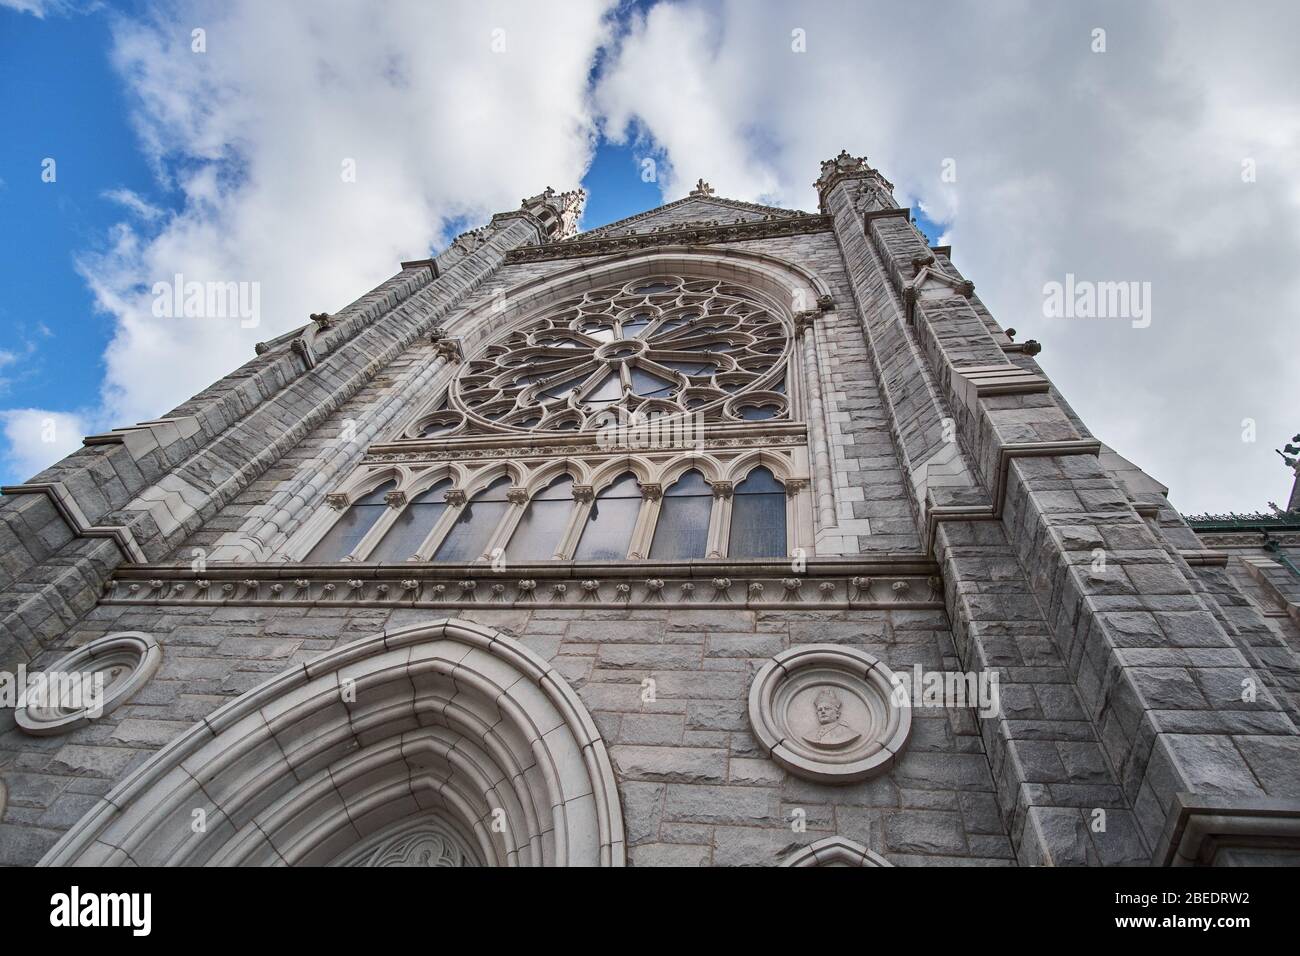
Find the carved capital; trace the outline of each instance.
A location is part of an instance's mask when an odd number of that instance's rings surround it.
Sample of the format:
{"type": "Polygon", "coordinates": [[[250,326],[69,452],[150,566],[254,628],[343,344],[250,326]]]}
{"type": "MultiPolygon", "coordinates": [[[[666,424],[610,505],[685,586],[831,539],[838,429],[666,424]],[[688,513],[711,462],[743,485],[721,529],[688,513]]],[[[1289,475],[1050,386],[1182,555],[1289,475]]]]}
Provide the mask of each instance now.
{"type": "Polygon", "coordinates": [[[453,506],[460,506],[465,504],[467,499],[466,492],[462,489],[453,488],[444,493],[444,499],[447,504],[453,506]]]}
{"type": "Polygon", "coordinates": [[[572,494],[575,501],[584,503],[588,503],[594,500],[594,491],[592,486],[588,484],[576,484],[572,486],[572,494]]]}
{"type": "Polygon", "coordinates": [[[391,491],[386,494],[384,498],[386,504],[391,508],[397,509],[403,507],[407,501],[406,493],[403,491],[391,491]]]}
{"type": "Polygon", "coordinates": [[[791,478],[786,480],[785,485],[785,489],[787,497],[794,497],[809,486],[809,481],[805,478],[791,478]]]}
{"type": "Polygon", "coordinates": [[[799,312],[794,315],[794,327],[796,335],[802,335],[814,326],[816,320],[820,313],[818,310],[808,310],[799,312]]]}
{"type": "Polygon", "coordinates": [[[734,485],[733,481],[714,481],[709,483],[715,498],[730,499],[733,493],[734,485]]]}
{"type": "Polygon", "coordinates": [[[325,495],[325,502],[335,511],[344,511],[348,506],[349,502],[348,495],[344,493],[329,493],[325,495]]]}
{"type": "Polygon", "coordinates": [[[506,491],[507,501],[512,504],[521,505],[526,504],[529,499],[529,493],[525,488],[519,487],[512,487],[506,491]]]}
{"type": "Polygon", "coordinates": [[[653,501],[657,501],[661,499],[663,495],[663,488],[661,483],[640,483],[641,494],[644,500],[653,501]]]}

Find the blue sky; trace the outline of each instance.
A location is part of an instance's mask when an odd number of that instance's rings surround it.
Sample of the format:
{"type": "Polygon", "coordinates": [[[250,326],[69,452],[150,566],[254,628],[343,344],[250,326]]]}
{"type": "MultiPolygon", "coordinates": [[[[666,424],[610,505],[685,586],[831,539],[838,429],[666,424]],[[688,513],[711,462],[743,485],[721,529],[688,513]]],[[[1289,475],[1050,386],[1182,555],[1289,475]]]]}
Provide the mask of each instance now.
{"type": "MultiPolygon", "coordinates": [[[[77,18],[38,18],[0,9],[0,128],[6,132],[0,139],[0,277],[0,350],[24,357],[1,370],[0,407],[77,408],[96,401],[102,373],[101,357],[112,333],[112,318],[97,312],[92,295],[76,267],[77,255],[102,244],[121,209],[103,193],[126,186],[161,202],[128,122],[127,95],[106,57],[110,47],[107,18],[103,13],[77,18]],[[42,181],[43,161],[55,158],[55,183],[42,181]]],[[[5,482],[27,478],[6,467],[5,482]]]]}
{"type": "Polygon", "coordinates": [[[1259,1],[1244,18],[1202,1],[1037,6],[1031,18],[1016,0],[954,8],[937,20],[913,2],[780,4],[766,0],[576,0],[556,7],[496,0],[459,4],[259,4],[250,0],[98,3],[88,0],[0,0],[0,366],[0,482],[21,481],[78,445],[81,435],[159,415],[251,357],[254,343],[302,324],[308,312],[339,308],[391,275],[400,259],[418,256],[546,186],[588,188],[587,229],[683,196],[701,174],[725,197],[809,209],[819,161],[845,149],[872,157],[932,241],[944,241],[1000,322],[1044,343],[1040,362],[1095,433],[1167,485],[1183,511],[1251,511],[1285,498],[1291,479],[1272,451],[1299,429],[1300,389],[1287,358],[1300,352],[1300,192],[1294,186],[1300,159],[1299,71],[1289,39],[1300,31],[1300,7],[1259,1]],[[175,271],[262,283],[264,322],[247,330],[153,320],[146,292],[175,271]],[[1157,310],[1151,327],[1045,320],[1042,288],[1067,276],[1151,282],[1157,310]],[[356,156],[362,173],[355,186],[339,186],[339,159],[356,156]],[[194,24],[207,29],[209,49],[195,57],[189,39],[194,24]],[[1108,30],[1109,51],[1089,49],[1098,25],[1108,30]],[[641,160],[656,159],[660,181],[643,181],[641,160]],[[940,165],[955,157],[960,178],[940,180],[940,165]],[[44,158],[57,161],[57,182],[41,181],[44,158]],[[1258,178],[1238,175],[1247,157],[1258,178]]]}

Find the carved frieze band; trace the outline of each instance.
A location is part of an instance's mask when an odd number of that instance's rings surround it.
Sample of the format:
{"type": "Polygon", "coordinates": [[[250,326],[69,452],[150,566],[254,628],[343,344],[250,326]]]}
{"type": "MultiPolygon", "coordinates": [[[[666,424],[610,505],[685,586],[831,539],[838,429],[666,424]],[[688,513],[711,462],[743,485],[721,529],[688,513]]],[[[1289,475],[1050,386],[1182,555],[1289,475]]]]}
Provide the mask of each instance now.
{"type": "MultiPolygon", "coordinates": [[[[594,442],[575,444],[556,442],[547,446],[536,445],[537,436],[522,436],[515,444],[472,447],[467,444],[441,443],[437,446],[427,441],[392,442],[376,446],[362,458],[362,464],[384,464],[531,457],[544,457],[561,451],[567,455],[609,455],[646,450],[645,445],[612,440],[605,444],[594,442]],[[395,451],[407,445],[411,446],[411,451],[395,451]]],[[[763,429],[764,434],[743,438],[736,437],[693,439],[689,437],[679,439],[667,433],[664,441],[656,443],[652,450],[661,451],[678,448],[699,447],[710,450],[801,445],[806,442],[803,423],[797,423],[796,430],[783,434],[770,434],[776,429],[763,429]]]]}
{"type": "Polygon", "coordinates": [[[260,567],[195,575],[187,569],[170,568],[120,574],[105,586],[104,602],[113,604],[217,606],[248,605],[463,608],[468,607],[608,608],[651,607],[783,609],[808,608],[831,610],[855,608],[942,609],[944,585],[936,574],[903,573],[868,575],[761,573],[741,575],[724,565],[717,576],[663,573],[661,568],[650,568],[645,576],[619,575],[586,576],[582,573],[528,577],[528,567],[496,573],[486,564],[462,575],[431,574],[428,566],[410,569],[356,567],[356,577],[346,577],[346,569],[302,568],[297,578],[285,567],[260,567]]]}

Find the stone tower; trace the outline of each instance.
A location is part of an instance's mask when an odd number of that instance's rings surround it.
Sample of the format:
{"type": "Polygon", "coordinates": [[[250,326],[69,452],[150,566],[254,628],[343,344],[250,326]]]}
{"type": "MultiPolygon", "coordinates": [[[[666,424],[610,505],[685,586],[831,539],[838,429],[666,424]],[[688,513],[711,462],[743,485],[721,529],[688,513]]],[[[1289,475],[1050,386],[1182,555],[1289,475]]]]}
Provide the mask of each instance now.
{"type": "Polygon", "coordinates": [[[941,247],[931,248],[868,161],[843,153],[821,165],[816,214],[724,200],[702,181],[687,198],[579,235],[582,192],[543,191],[341,309],[258,347],[255,359],[160,419],[86,438],[84,448],[6,494],[0,508],[0,669],[43,685],[0,715],[0,863],[616,865],[1214,864],[1298,860],[1297,621],[1243,587],[1228,552],[1207,547],[1167,501],[1164,488],[1092,436],[1035,363],[1036,343],[1012,341],[941,247]]]}

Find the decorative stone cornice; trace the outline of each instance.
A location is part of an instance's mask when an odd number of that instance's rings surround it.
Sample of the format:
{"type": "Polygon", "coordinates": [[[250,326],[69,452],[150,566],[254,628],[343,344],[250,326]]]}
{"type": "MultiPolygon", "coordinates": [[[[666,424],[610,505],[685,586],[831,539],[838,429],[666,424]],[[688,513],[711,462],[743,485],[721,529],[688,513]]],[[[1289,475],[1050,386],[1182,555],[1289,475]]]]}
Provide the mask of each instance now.
{"type": "MultiPolygon", "coordinates": [[[[557,454],[603,456],[625,455],[629,449],[625,444],[612,443],[603,445],[594,440],[595,434],[546,435],[546,445],[538,445],[539,435],[524,435],[512,440],[504,435],[479,437],[472,440],[440,439],[410,439],[373,445],[361,461],[365,464],[389,464],[552,456],[557,454]]],[[[806,426],[802,423],[764,423],[762,429],[755,429],[752,422],[740,427],[751,432],[750,436],[736,433],[736,428],[719,429],[720,435],[699,440],[698,435],[677,439],[670,435],[653,450],[658,451],[700,447],[715,451],[769,447],[775,448],[800,446],[806,442],[806,426]]]]}
{"type": "Polygon", "coordinates": [[[664,230],[655,232],[570,240],[565,242],[517,248],[506,254],[505,260],[507,264],[559,259],[612,255],[616,253],[663,245],[702,245],[809,234],[831,230],[832,226],[830,216],[807,214],[754,221],[664,230]]]}
{"type": "Polygon", "coordinates": [[[809,559],[805,573],[792,577],[788,561],[720,559],[690,562],[512,562],[507,573],[496,573],[488,563],[459,564],[429,563],[369,564],[362,562],[315,565],[252,564],[217,567],[210,563],[202,576],[208,587],[198,587],[196,574],[185,564],[121,569],[105,589],[104,603],[155,606],[340,606],[441,608],[495,606],[562,607],[593,606],[607,607],[784,608],[909,608],[942,609],[943,591],[929,583],[939,574],[936,564],[922,558],[902,555],[892,559],[869,560],[809,559]]]}

